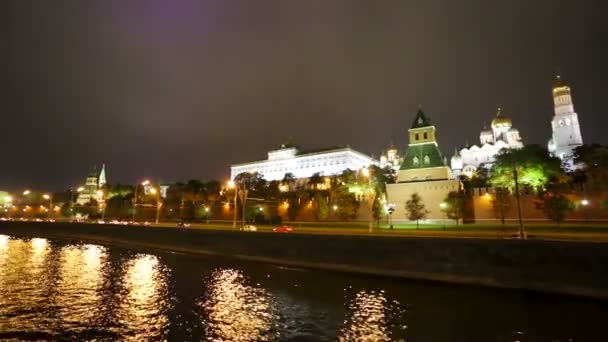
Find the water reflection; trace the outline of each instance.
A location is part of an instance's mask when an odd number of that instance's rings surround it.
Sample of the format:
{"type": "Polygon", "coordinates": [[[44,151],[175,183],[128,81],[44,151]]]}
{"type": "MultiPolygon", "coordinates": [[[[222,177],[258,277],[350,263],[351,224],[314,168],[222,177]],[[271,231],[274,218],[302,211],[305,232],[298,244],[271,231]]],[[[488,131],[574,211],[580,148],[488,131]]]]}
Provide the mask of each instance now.
{"type": "Polygon", "coordinates": [[[272,308],[270,294],[262,287],[248,285],[242,272],[232,269],[215,270],[206,281],[207,286],[205,298],[198,302],[203,312],[203,320],[207,322],[205,334],[208,340],[219,341],[265,341],[277,339],[273,334],[273,322],[275,318],[272,308]]]}
{"type": "Polygon", "coordinates": [[[9,236],[0,234],[0,253],[4,252],[7,249],[9,241],[9,236]]]}
{"type": "Polygon", "coordinates": [[[169,273],[168,269],[162,264],[156,256],[145,254],[138,254],[124,266],[123,281],[126,293],[121,300],[120,312],[118,314],[120,321],[132,334],[131,338],[135,340],[160,339],[165,334],[169,320],[167,312],[171,307],[170,298],[167,285],[169,273]]]}
{"type": "Polygon", "coordinates": [[[339,341],[391,341],[393,338],[393,331],[396,329],[405,329],[405,325],[399,323],[403,319],[405,311],[397,301],[389,301],[383,291],[360,291],[350,298],[348,294],[346,300],[346,314],[344,325],[341,330],[339,336],[339,341]]]}
{"type": "MultiPolygon", "coordinates": [[[[93,323],[99,317],[102,300],[102,288],[104,278],[102,268],[106,261],[107,255],[105,247],[94,245],[84,245],[80,246],[70,245],[62,248],[59,255],[59,269],[54,299],[58,306],[58,314],[67,325],[77,329],[84,323],[93,323]]],[[[50,287],[54,285],[51,280],[50,287]]]]}

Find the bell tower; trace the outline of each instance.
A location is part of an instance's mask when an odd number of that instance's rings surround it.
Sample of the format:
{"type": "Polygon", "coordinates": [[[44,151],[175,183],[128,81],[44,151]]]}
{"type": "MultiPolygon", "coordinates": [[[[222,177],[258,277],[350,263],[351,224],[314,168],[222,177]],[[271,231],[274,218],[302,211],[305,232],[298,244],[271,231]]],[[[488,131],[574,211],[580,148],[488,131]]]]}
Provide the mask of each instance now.
{"type": "Polygon", "coordinates": [[[551,123],[552,127],[552,138],[548,144],[548,149],[552,156],[558,157],[568,166],[573,167],[573,154],[575,148],[582,145],[583,143],[578,116],[574,109],[571,90],[567,83],[563,81],[559,73],[554,81],[552,93],[554,102],[554,109],[555,113],[551,123]]]}

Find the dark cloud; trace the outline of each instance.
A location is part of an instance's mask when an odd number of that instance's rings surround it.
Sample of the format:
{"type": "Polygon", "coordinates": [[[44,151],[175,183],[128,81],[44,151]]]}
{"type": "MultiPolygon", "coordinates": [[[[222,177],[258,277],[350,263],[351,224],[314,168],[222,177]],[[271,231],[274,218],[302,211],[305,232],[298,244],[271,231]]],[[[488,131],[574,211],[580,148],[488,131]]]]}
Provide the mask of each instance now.
{"type": "Polygon", "coordinates": [[[479,0],[381,1],[129,1],[7,0],[3,15],[8,28],[0,37],[4,41],[2,75],[7,75],[2,110],[5,143],[0,188],[44,187],[59,188],[78,184],[94,163],[108,162],[110,181],[130,182],[148,176],[167,180],[227,177],[230,163],[264,157],[265,152],[291,137],[308,148],[348,144],[374,155],[392,141],[405,146],[405,132],[418,105],[423,105],[437,126],[443,151],[448,153],[466,141],[475,142],[482,127],[491,120],[498,103],[511,115],[526,142],[544,144],[549,139],[552,110],[550,83],[557,66],[572,84],[586,142],[608,143],[601,130],[608,125],[602,102],[608,70],[607,31],[602,15],[607,8],[603,1],[483,1],[479,0]]]}

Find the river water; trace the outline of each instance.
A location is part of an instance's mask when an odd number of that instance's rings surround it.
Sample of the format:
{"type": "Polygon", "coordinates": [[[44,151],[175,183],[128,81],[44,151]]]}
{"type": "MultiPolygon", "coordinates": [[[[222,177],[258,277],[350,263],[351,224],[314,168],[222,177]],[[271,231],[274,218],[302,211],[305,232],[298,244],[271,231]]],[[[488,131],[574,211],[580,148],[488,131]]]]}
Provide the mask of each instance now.
{"type": "Polygon", "coordinates": [[[84,340],[257,341],[594,341],[608,341],[604,324],[608,311],[608,303],[585,299],[390,279],[338,274],[160,252],[135,250],[89,244],[73,244],[41,238],[23,239],[0,235],[0,340],[84,340]]]}

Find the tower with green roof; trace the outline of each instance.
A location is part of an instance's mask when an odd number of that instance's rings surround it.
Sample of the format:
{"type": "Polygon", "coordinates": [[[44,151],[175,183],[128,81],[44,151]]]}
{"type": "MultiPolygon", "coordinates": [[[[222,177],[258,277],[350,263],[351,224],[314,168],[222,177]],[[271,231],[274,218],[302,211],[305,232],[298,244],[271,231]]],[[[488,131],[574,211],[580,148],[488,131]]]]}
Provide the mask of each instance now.
{"type": "Polygon", "coordinates": [[[452,179],[451,171],[447,165],[446,161],[439,148],[436,138],[436,128],[432,124],[429,118],[422,109],[419,109],[411,126],[408,131],[409,145],[403,156],[403,160],[398,177],[399,182],[447,179],[452,179]]]}
{"type": "Polygon", "coordinates": [[[395,222],[407,222],[407,214],[405,210],[405,203],[416,193],[421,199],[428,213],[426,221],[431,222],[439,222],[445,219],[445,214],[441,211],[440,206],[450,192],[459,190],[461,185],[459,181],[454,178],[445,158],[440,151],[436,138],[436,129],[429,118],[422,109],[419,109],[408,132],[409,145],[402,157],[402,161],[396,183],[387,185],[387,201],[394,205],[395,210],[393,216],[395,222]]]}

